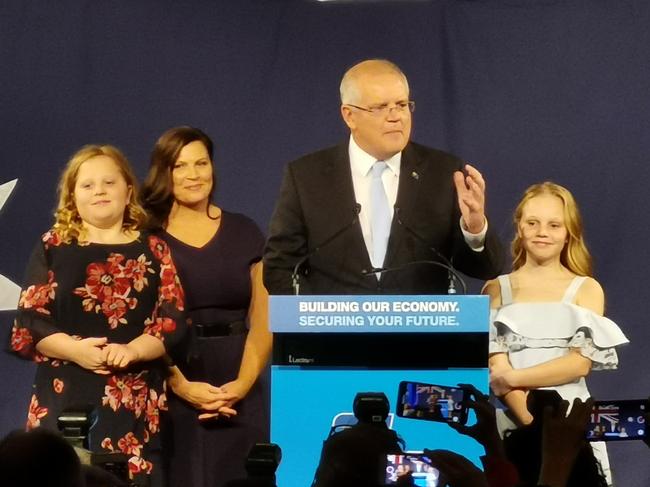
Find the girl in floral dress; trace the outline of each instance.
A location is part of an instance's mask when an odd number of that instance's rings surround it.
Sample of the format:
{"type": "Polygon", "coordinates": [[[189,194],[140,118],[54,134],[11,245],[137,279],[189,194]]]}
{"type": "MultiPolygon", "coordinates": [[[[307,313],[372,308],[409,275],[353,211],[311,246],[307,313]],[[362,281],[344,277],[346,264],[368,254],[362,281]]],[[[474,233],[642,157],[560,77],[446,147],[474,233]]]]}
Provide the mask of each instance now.
{"type": "Polygon", "coordinates": [[[94,405],[97,419],[89,434],[89,449],[94,452],[118,452],[127,455],[130,475],[136,485],[163,485],[160,463],[159,413],[166,405],[163,383],[165,366],[159,360],[182,336],[186,328],[182,316],[184,297],[168,247],[160,238],[137,231],[144,219],[144,213],[137,203],[135,177],[124,156],[112,146],[86,146],[77,152],[68,163],[59,184],[59,203],[53,228],[44,235],[31,256],[11,338],[11,348],[22,357],[34,360],[38,363],[26,428],[44,427],[57,430],[57,418],[65,408],[94,405]]]}

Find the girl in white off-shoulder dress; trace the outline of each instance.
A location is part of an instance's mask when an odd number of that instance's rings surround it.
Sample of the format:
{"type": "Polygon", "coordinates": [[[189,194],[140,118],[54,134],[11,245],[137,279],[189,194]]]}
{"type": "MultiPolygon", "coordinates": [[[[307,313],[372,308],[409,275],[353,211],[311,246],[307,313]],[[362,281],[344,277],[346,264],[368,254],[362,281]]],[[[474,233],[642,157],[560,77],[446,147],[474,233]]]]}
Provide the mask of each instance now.
{"type": "MultiPolygon", "coordinates": [[[[542,183],[528,188],[515,213],[516,236],[513,242],[513,272],[488,282],[483,290],[491,297],[490,364],[490,382],[492,390],[507,406],[515,425],[529,424],[534,419],[525,404],[530,389],[553,389],[571,403],[576,397],[584,401],[590,396],[584,378],[593,370],[615,369],[619,363],[615,347],[628,342],[626,337],[614,322],[602,316],[604,309],[604,294],[600,285],[591,276],[591,258],[584,244],[580,216],[573,197],[564,187],[551,183],[542,183]]],[[[604,442],[591,443],[607,480],[612,483],[604,442]]]]}

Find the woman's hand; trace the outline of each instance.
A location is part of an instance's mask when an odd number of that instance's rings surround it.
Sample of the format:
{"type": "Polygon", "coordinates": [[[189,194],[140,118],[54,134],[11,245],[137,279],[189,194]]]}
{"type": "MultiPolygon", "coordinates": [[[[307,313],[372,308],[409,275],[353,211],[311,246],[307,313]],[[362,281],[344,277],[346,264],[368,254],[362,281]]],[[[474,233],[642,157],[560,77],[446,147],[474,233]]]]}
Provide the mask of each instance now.
{"type": "Polygon", "coordinates": [[[185,380],[174,383],[170,382],[170,384],[174,393],[197,409],[206,409],[206,407],[220,400],[222,392],[220,388],[212,385],[206,382],[192,381],[185,380]]]}
{"type": "Polygon", "coordinates": [[[211,411],[199,415],[199,420],[213,419],[221,417],[228,418],[232,416],[236,416],[237,412],[233,406],[244,398],[250,389],[243,381],[238,380],[234,380],[219,387],[221,394],[219,394],[219,400],[209,405],[205,409],[211,411]]]}
{"type": "Polygon", "coordinates": [[[77,364],[83,368],[91,371],[97,374],[103,375],[107,375],[111,373],[106,364],[104,358],[104,348],[107,342],[107,338],[103,337],[101,338],[91,337],[79,340],[75,340],[70,343],[71,349],[70,358],[77,364]]]}
{"type": "Polygon", "coordinates": [[[237,414],[236,411],[227,406],[227,403],[235,397],[227,393],[220,388],[212,385],[206,382],[192,381],[182,380],[167,381],[176,395],[190,404],[198,410],[203,411],[199,416],[199,420],[212,419],[220,416],[229,417],[237,414]]]}
{"type": "Polygon", "coordinates": [[[198,418],[200,421],[204,421],[221,418],[230,418],[237,415],[237,411],[233,409],[226,406],[220,406],[216,412],[206,412],[199,414],[198,418]]]}
{"type": "Polygon", "coordinates": [[[250,389],[250,386],[248,386],[242,381],[238,379],[224,384],[220,387],[222,391],[228,394],[231,398],[229,401],[228,406],[232,406],[246,397],[250,389]]]}
{"type": "Polygon", "coordinates": [[[220,417],[224,417],[228,418],[237,414],[234,405],[245,397],[250,388],[245,385],[243,381],[237,380],[226,383],[219,388],[222,392],[218,394],[219,400],[209,405],[205,408],[208,412],[199,415],[200,420],[214,419],[220,417]]]}
{"type": "Polygon", "coordinates": [[[107,367],[115,369],[123,369],[127,367],[131,364],[139,360],[139,355],[135,349],[127,344],[110,343],[103,348],[103,359],[107,367]]]}

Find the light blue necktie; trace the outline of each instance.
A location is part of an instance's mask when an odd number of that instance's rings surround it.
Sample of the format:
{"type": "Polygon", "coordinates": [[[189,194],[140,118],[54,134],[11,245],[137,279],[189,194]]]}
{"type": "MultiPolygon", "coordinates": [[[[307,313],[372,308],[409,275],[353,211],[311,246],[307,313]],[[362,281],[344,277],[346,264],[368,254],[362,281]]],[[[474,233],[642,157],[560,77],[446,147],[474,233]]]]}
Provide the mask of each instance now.
{"type": "Polygon", "coordinates": [[[382,267],[384,262],[388,243],[392,218],[387,196],[384,187],[382,179],[382,175],[388,166],[384,161],[376,161],[372,168],[371,197],[371,222],[372,244],[372,263],[374,267],[382,267]]]}

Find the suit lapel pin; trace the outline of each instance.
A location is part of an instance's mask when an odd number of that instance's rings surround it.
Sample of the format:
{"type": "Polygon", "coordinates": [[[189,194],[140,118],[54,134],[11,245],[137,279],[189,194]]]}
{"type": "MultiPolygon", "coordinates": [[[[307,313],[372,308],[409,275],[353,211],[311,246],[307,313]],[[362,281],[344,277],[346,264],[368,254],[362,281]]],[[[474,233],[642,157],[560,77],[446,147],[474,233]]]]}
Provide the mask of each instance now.
{"type": "Polygon", "coordinates": [[[411,177],[416,180],[419,180],[419,174],[417,172],[413,171],[411,174],[411,177]]]}

